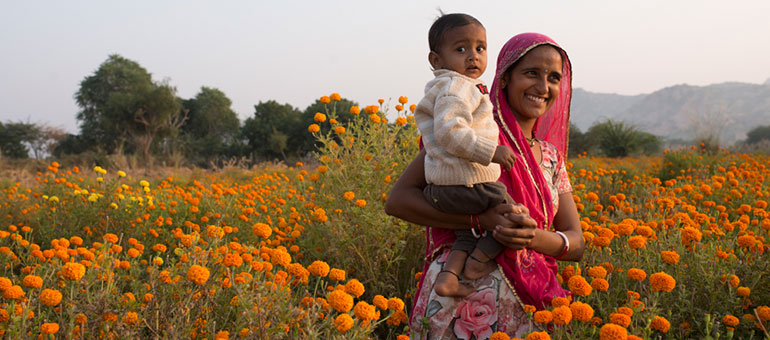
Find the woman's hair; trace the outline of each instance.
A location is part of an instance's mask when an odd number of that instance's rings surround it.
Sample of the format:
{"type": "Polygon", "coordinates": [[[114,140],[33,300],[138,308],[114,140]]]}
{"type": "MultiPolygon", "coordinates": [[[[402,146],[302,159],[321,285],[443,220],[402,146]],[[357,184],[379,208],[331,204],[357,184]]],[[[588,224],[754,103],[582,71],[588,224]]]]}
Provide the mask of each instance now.
{"type": "Polygon", "coordinates": [[[445,33],[451,29],[471,24],[477,24],[483,27],[483,25],[475,18],[467,14],[460,13],[444,14],[443,13],[434,21],[429,31],[429,46],[431,51],[437,52],[439,48],[445,33]]]}

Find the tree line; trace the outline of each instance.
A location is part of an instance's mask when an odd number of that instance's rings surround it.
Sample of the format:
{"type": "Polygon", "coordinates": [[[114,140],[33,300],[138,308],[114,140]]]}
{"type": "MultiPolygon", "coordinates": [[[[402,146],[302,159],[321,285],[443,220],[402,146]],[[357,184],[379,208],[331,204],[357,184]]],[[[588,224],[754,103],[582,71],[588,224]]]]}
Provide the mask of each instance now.
{"type": "MultiPolygon", "coordinates": [[[[193,98],[186,99],[176,96],[176,89],[166,81],[156,81],[146,69],[134,61],[115,54],[108,57],[94,73],[84,78],[74,97],[80,109],[76,117],[80,130],[78,134],[69,134],[59,129],[27,122],[0,122],[0,156],[11,158],[26,158],[32,156],[39,159],[51,156],[60,159],[69,155],[92,154],[128,154],[140,156],[148,167],[157,159],[182,159],[192,165],[207,167],[217,160],[246,158],[252,163],[277,159],[286,161],[301,158],[315,149],[315,140],[307,130],[317,112],[325,112],[324,104],[318,99],[304,110],[270,100],[256,104],[252,115],[242,123],[231,107],[232,101],[219,89],[203,86],[193,98]]],[[[587,154],[615,157],[658,153],[664,144],[661,139],[623,122],[607,120],[596,123],[584,133],[572,124],[570,130],[570,155],[587,154]]],[[[344,98],[333,102],[342,121],[351,119],[350,108],[359,104],[344,98]]],[[[748,133],[748,144],[770,139],[770,126],[759,126],[748,133]]]]}

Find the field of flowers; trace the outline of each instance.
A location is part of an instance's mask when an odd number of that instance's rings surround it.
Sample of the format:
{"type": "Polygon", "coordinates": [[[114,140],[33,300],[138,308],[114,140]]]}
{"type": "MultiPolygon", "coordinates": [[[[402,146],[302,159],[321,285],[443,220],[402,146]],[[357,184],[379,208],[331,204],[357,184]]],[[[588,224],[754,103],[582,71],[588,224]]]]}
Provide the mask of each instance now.
{"type": "MultiPolygon", "coordinates": [[[[421,271],[424,241],[423,229],[385,215],[382,208],[393,183],[417,151],[418,137],[405,97],[399,98],[397,118],[388,123],[381,104],[350,109],[355,118],[348,122],[337,121],[335,105],[340,96],[321,97],[328,107],[307,130],[317,137],[319,150],[312,164],[275,165],[210,172],[197,170],[145,177],[118,169],[64,167],[54,162],[38,172],[33,183],[0,180],[0,337],[12,339],[87,338],[130,339],[148,338],[193,339],[404,339],[411,298],[421,271]]],[[[568,165],[587,246],[582,262],[561,264],[560,280],[574,293],[572,299],[556,299],[552,308],[538,312],[529,306],[531,322],[543,331],[530,334],[525,339],[769,339],[770,307],[768,216],[770,157],[730,153],[723,150],[713,153],[695,147],[641,160],[573,157],[568,165]]],[[[509,339],[505,334],[494,333],[492,339],[509,339]]]]}

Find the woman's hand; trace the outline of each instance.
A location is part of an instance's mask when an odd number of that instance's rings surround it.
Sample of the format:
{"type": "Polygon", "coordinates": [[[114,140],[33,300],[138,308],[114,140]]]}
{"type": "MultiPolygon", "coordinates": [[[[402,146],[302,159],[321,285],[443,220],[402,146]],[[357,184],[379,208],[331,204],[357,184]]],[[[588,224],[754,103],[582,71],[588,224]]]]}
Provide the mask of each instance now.
{"type": "Polygon", "coordinates": [[[516,250],[528,247],[536,235],[537,225],[536,221],[529,216],[529,212],[527,208],[519,203],[514,205],[503,205],[508,208],[505,209],[498,207],[507,221],[507,223],[498,223],[493,231],[493,237],[504,246],[516,250]]]}

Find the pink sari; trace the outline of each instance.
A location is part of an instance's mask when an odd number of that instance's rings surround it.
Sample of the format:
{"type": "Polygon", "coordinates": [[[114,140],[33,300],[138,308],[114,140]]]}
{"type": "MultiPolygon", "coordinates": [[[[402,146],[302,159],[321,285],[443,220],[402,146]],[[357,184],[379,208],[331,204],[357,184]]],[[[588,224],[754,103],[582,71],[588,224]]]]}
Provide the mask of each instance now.
{"type": "MultiPolygon", "coordinates": [[[[571,94],[571,65],[565,52],[551,39],[541,34],[525,33],[513,37],[504,45],[497,59],[497,69],[491,90],[490,97],[494,105],[494,115],[500,129],[499,144],[509,146],[518,157],[511,171],[504,170],[499,180],[507,186],[509,193],[514,200],[528,207],[531,216],[538,224],[539,229],[551,228],[555,212],[549,187],[508,104],[505,92],[500,86],[500,81],[505,72],[526,53],[535,47],[546,44],[556,47],[562,55],[563,65],[560,95],[546,114],[537,120],[533,131],[536,137],[554,145],[563,158],[566,154],[568,139],[568,125],[571,94]]],[[[569,291],[563,289],[556,278],[557,266],[555,259],[532,250],[526,249],[516,251],[509,249],[496,258],[504,282],[521,303],[533,305],[540,309],[548,306],[554,297],[569,295],[569,291]]],[[[452,324],[456,338],[463,338],[463,328],[457,326],[463,319],[460,313],[472,306],[483,306],[486,315],[497,317],[493,328],[507,329],[508,325],[499,323],[510,323],[519,328],[523,320],[515,320],[511,316],[521,316],[520,305],[517,312],[507,314],[506,318],[499,317],[497,310],[487,310],[491,304],[479,302],[490,297],[472,294],[459,303],[452,324]]],[[[451,230],[427,227],[426,261],[423,273],[427,273],[429,267],[447,253],[446,249],[454,240],[454,234],[451,230]]],[[[422,287],[427,275],[423,275],[418,286],[410,328],[422,331],[423,326],[415,324],[431,317],[431,306],[420,300],[420,294],[430,293],[430,287],[422,287]]],[[[473,336],[479,337],[476,331],[473,336]]]]}

